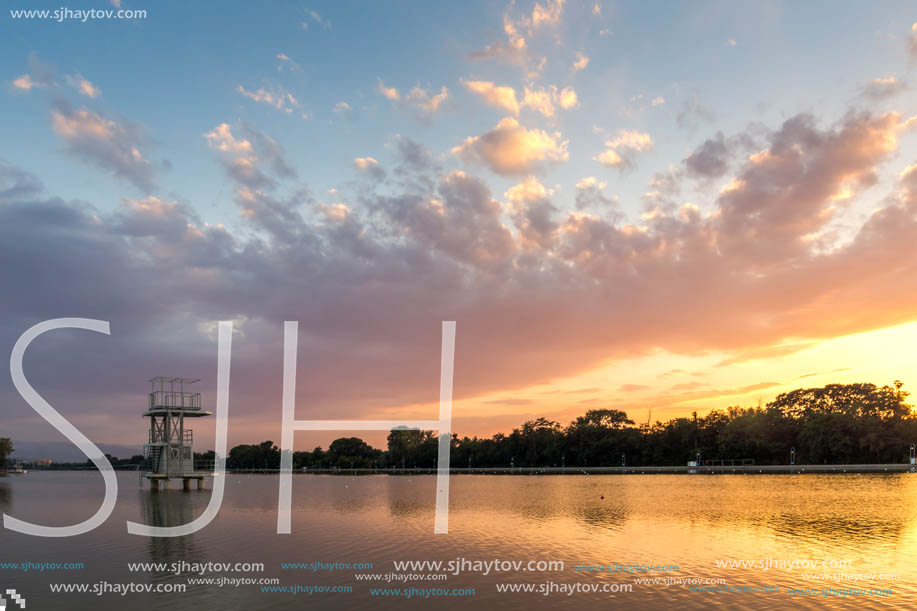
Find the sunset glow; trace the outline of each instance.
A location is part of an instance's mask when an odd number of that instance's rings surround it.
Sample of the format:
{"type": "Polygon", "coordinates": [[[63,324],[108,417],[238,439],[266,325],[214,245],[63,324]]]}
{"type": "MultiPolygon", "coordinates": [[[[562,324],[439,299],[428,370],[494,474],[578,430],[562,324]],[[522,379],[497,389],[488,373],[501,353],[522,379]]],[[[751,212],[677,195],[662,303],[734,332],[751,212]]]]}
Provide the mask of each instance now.
{"type": "MultiPolygon", "coordinates": [[[[6,265],[2,345],[8,349],[30,325],[53,317],[78,316],[111,321],[110,339],[65,334],[36,341],[26,362],[29,378],[95,441],[124,445],[134,428],[116,415],[136,411],[146,379],[164,372],[201,376],[205,396],[213,400],[216,321],[235,322],[230,440],[242,443],[278,437],[282,322],[300,321],[299,418],[430,417],[437,402],[437,331],[442,320],[456,320],[455,432],[490,436],[542,415],[565,425],[589,408],[622,408],[637,423],[767,402],[783,391],[835,382],[912,383],[917,249],[917,110],[910,95],[914,61],[913,16],[893,2],[856,14],[818,15],[826,27],[800,30],[813,6],[684,4],[662,14],[638,4],[550,2],[428,6],[403,17],[372,3],[357,18],[339,6],[242,8],[255,35],[248,38],[236,19],[161,7],[142,20],[95,22],[65,32],[77,55],[61,51],[59,33],[46,29],[4,39],[2,110],[11,117],[1,173],[0,237],[6,265]],[[212,53],[148,57],[143,36],[181,35],[203,39],[212,53]],[[130,70],[108,61],[111,47],[139,58],[130,70]],[[382,45],[382,32],[413,32],[410,44],[382,45]],[[93,44],[103,30],[109,46],[93,44]]],[[[5,381],[0,393],[22,437],[36,441],[57,439],[5,381]]]]}

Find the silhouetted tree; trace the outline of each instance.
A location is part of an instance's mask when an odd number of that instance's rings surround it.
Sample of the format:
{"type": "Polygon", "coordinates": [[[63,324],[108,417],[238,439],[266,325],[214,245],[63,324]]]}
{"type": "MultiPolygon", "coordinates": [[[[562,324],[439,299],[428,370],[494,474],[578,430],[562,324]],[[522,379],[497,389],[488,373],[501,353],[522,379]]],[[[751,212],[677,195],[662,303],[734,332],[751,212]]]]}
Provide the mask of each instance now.
{"type": "Polygon", "coordinates": [[[0,467],[5,466],[7,462],[8,458],[14,451],[14,447],[12,442],[10,438],[4,437],[0,439],[0,467]]]}

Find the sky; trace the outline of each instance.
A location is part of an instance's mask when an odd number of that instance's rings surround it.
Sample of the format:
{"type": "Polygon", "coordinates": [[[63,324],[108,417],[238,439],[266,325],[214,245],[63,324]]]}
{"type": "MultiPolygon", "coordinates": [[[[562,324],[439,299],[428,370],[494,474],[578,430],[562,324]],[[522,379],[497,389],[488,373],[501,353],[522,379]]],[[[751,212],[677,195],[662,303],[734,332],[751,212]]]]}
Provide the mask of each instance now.
{"type": "MultiPolygon", "coordinates": [[[[35,340],[25,356],[25,373],[35,389],[94,442],[140,446],[148,378],[159,375],[200,377],[205,406],[216,401],[216,321],[234,320],[229,436],[231,444],[280,439],[283,321],[299,320],[297,419],[435,419],[438,402],[441,321],[456,320],[454,432],[490,436],[542,415],[565,424],[588,409],[621,408],[640,423],[771,401],[779,392],[836,382],[911,383],[917,330],[917,115],[917,13],[912,2],[651,2],[367,2],[185,3],[100,0],[75,4],[11,1],[0,16],[0,257],[0,353],[7,353],[30,326],[55,317],[81,317],[110,321],[111,336],[60,330],[35,340]],[[112,11],[112,16],[26,17],[13,10],[112,11]]],[[[0,375],[0,433],[27,443],[64,440],[19,397],[8,373],[0,375]]],[[[329,437],[298,432],[297,449],[327,443],[329,437]]],[[[212,423],[201,422],[197,443],[212,448],[212,423]]]]}

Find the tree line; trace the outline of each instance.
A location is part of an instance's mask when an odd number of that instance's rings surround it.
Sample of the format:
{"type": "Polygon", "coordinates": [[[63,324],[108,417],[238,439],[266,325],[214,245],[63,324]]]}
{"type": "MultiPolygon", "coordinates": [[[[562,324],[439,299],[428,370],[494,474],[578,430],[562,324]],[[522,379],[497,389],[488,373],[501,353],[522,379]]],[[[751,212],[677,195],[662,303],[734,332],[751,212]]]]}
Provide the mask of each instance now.
{"type": "MultiPolygon", "coordinates": [[[[753,408],[731,407],[727,409],[638,426],[623,410],[592,409],[565,426],[543,417],[528,421],[508,434],[499,433],[489,438],[451,436],[451,463],[453,467],[503,468],[507,467],[650,466],[683,465],[692,460],[752,460],[757,464],[824,464],[900,463],[908,460],[910,444],[917,442],[917,419],[899,380],[891,386],[878,387],[870,383],[836,384],[779,394],[772,402],[753,408]]],[[[436,468],[439,439],[433,431],[393,430],[388,436],[386,450],[374,448],[357,437],[338,438],[327,447],[293,453],[294,469],[361,468],[436,468]]],[[[280,449],[270,440],[259,444],[234,446],[227,457],[227,469],[278,469],[280,464],[280,449]]]]}
{"type": "MultiPolygon", "coordinates": [[[[772,402],[753,408],[732,407],[708,413],[638,425],[623,411],[612,409],[592,409],[565,426],[543,417],[525,422],[508,434],[498,433],[488,438],[451,436],[451,463],[453,467],[497,468],[516,467],[548,467],[653,466],[684,465],[689,461],[752,460],[757,464],[845,464],[892,463],[908,462],[910,444],[917,443],[917,418],[899,380],[881,387],[868,383],[832,384],[819,388],[800,389],[778,395],[772,402]]],[[[439,440],[433,431],[403,429],[390,431],[385,451],[371,446],[357,436],[336,439],[326,448],[293,452],[293,469],[436,468],[439,440]]],[[[260,443],[234,446],[227,457],[226,467],[235,470],[279,469],[282,452],[271,440],[260,443]]],[[[124,460],[107,455],[115,467],[142,464],[141,454],[124,460]]],[[[198,464],[213,462],[215,454],[211,451],[193,455],[198,464]]],[[[52,468],[92,465],[89,461],[77,465],[55,464],[52,468]]],[[[0,439],[0,459],[5,459],[3,443],[0,439]]]]}

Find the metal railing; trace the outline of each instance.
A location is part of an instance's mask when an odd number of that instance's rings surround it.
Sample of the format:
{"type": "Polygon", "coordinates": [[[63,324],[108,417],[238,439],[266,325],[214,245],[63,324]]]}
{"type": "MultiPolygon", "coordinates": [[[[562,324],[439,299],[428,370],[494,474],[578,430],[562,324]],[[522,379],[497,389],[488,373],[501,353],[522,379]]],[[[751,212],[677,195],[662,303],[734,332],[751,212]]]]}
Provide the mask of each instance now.
{"type": "Polygon", "coordinates": [[[201,409],[201,393],[196,393],[165,390],[157,390],[149,394],[149,409],[156,409],[197,410],[201,409]]]}
{"type": "Polygon", "coordinates": [[[716,467],[733,466],[752,466],[755,464],[754,459],[706,459],[700,461],[697,466],[712,466],[716,467]]]}

